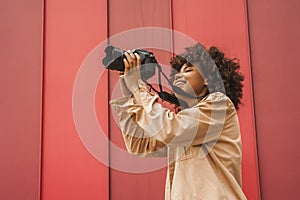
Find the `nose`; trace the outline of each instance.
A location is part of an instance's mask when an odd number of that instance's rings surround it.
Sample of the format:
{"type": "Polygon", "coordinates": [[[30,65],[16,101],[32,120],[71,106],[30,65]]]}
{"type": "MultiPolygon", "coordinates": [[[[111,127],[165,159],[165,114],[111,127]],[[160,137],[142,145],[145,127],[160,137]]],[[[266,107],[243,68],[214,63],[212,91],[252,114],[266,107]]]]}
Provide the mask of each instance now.
{"type": "Polygon", "coordinates": [[[182,73],[179,72],[175,74],[174,80],[175,82],[178,78],[179,79],[183,77],[182,73]]]}

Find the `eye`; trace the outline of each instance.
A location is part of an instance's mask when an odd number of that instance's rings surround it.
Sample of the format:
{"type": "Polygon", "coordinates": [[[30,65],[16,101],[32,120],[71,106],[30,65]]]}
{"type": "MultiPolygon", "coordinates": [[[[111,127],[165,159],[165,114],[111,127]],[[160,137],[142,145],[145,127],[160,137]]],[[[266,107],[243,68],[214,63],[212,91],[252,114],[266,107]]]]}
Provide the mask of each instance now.
{"type": "Polygon", "coordinates": [[[192,69],[189,69],[185,70],[185,72],[189,72],[194,71],[192,69]]]}

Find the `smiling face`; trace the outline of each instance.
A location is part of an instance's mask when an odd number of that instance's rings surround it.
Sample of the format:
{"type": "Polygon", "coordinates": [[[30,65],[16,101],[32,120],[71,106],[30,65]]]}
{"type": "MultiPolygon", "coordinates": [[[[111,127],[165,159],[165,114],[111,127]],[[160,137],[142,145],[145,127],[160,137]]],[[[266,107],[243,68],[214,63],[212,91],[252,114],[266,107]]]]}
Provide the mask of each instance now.
{"type": "MultiPolygon", "coordinates": [[[[207,90],[207,85],[204,79],[201,75],[197,67],[190,65],[184,64],[181,68],[177,74],[175,74],[173,85],[178,87],[182,89],[185,92],[191,95],[196,97],[201,96],[206,94],[207,90]]],[[[184,100],[188,98],[178,94],[174,94],[179,98],[184,100]]]]}

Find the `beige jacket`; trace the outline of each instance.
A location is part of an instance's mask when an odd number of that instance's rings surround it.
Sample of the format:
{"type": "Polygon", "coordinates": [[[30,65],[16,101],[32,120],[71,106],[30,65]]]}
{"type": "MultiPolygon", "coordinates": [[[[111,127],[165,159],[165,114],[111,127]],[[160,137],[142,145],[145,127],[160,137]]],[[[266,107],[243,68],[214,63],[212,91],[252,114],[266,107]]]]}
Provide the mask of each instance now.
{"type": "Polygon", "coordinates": [[[120,125],[122,129],[124,140],[127,148],[130,153],[140,156],[168,156],[169,165],[166,179],[165,200],[219,200],[219,199],[238,200],[246,199],[241,187],[241,143],[239,123],[236,111],[234,106],[230,99],[225,95],[221,93],[214,93],[207,96],[194,106],[176,113],[164,108],[157,102],[158,96],[150,93],[144,85],[140,85],[140,89],[135,91],[140,93],[142,104],[136,104],[133,95],[110,101],[112,107],[120,116],[120,125]]]}

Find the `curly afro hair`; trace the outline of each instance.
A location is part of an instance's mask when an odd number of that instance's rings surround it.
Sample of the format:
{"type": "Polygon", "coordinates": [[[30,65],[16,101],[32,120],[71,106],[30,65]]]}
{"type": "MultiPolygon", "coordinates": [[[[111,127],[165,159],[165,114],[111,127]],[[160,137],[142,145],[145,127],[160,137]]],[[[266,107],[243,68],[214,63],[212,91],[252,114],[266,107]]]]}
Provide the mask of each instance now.
{"type": "Polygon", "coordinates": [[[184,64],[197,66],[200,67],[201,74],[208,83],[208,87],[209,93],[217,92],[221,92],[225,94],[230,98],[234,105],[236,109],[239,109],[239,104],[241,103],[243,83],[244,77],[239,71],[240,67],[238,60],[235,58],[231,59],[225,57],[223,52],[216,47],[212,45],[207,51],[202,45],[198,43],[190,47],[185,48],[185,52],[170,59],[170,63],[173,69],[170,76],[173,83],[175,75],[180,69],[184,64]]]}

